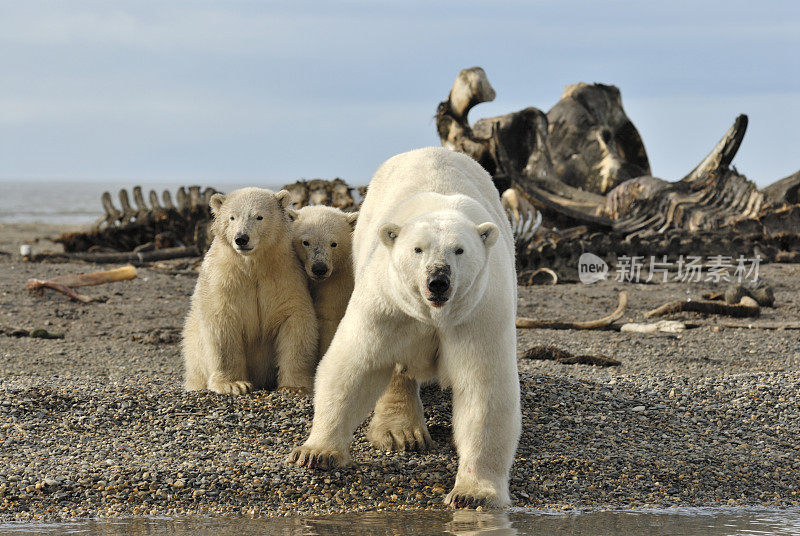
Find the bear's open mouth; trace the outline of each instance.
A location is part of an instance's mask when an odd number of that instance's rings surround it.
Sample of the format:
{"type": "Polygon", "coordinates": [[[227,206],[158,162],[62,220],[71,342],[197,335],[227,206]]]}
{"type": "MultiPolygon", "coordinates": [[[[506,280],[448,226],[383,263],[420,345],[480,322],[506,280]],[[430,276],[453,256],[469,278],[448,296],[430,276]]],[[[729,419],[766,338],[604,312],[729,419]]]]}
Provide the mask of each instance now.
{"type": "Polygon", "coordinates": [[[236,247],[237,251],[244,253],[248,253],[250,252],[255,248],[251,247],[237,247],[239,246],[236,247]]]}

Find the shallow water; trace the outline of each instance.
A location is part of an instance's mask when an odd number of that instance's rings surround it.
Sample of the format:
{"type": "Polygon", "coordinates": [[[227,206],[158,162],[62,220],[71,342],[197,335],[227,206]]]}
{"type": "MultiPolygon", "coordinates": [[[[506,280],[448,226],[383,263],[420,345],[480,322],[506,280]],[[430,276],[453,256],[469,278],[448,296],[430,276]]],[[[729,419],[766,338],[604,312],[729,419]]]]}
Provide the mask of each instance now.
{"type": "Polygon", "coordinates": [[[0,535],[26,536],[31,535],[167,535],[218,536],[270,535],[274,534],[311,536],[318,535],[431,535],[440,534],[509,536],[516,535],[535,535],[558,536],[565,535],[619,536],[640,534],[655,536],[678,535],[711,536],[736,535],[800,535],[800,509],[783,510],[681,508],[677,509],[608,511],[560,514],[515,510],[500,513],[466,511],[444,512],[382,512],[274,519],[222,518],[136,518],[117,520],[94,520],[70,523],[0,523],[0,535]]]}

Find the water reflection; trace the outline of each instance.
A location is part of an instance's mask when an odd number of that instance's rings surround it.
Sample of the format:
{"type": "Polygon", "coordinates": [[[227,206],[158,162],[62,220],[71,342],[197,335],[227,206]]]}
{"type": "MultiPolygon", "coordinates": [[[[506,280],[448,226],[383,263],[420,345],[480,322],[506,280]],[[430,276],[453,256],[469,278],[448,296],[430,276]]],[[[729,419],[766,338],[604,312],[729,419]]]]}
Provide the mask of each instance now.
{"type": "Polygon", "coordinates": [[[769,534],[774,535],[800,535],[800,510],[712,509],[686,509],[611,511],[572,514],[559,514],[513,510],[509,512],[442,511],[432,512],[378,512],[327,516],[273,519],[219,518],[137,518],[118,520],[91,520],[83,522],[43,524],[0,524],[0,535],[22,536],[67,534],[74,535],[130,536],[163,535],[190,536],[225,536],[270,535],[293,536],[430,535],[489,536],[534,535],[557,536],[615,536],[643,534],[657,536],[677,535],[722,536],[769,534]]]}

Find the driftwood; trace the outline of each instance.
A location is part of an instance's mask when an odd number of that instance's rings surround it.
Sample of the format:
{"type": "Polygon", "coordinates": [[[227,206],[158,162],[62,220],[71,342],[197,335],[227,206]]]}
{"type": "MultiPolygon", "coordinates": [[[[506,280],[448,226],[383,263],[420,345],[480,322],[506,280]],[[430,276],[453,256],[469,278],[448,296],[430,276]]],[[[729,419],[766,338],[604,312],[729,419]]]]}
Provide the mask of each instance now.
{"type": "Polygon", "coordinates": [[[541,320],[525,317],[517,317],[516,322],[516,328],[524,328],[581,330],[600,329],[608,327],[614,322],[622,317],[627,304],[627,293],[623,291],[619,295],[619,300],[617,308],[613,313],[597,320],[580,322],[563,322],[557,321],[541,320]]]}
{"type": "Polygon", "coordinates": [[[152,262],[192,257],[198,257],[202,254],[197,246],[184,246],[182,247],[166,248],[157,250],[121,253],[99,252],[55,253],[44,253],[35,255],[32,260],[39,261],[47,260],[54,261],[67,261],[74,260],[99,264],[109,264],[126,262],[136,265],[152,262]]]}
{"type": "Polygon", "coordinates": [[[77,293],[70,287],[90,286],[132,279],[136,277],[136,269],[132,266],[126,266],[118,269],[82,274],[75,274],[55,277],[47,280],[33,279],[29,279],[26,283],[26,289],[33,291],[40,290],[44,288],[49,288],[65,294],[74,300],[86,303],[94,301],[104,301],[104,298],[92,297],[87,297],[77,293]]]}
{"type": "Polygon", "coordinates": [[[621,362],[617,360],[600,355],[576,355],[554,346],[534,346],[525,351],[522,357],[525,359],[538,360],[551,360],[561,364],[581,364],[606,367],[613,366],[620,366],[621,362]]]}
{"type": "Polygon", "coordinates": [[[735,317],[758,317],[760,314],[760,308],[754,300],[750,303],[743,302],[733,305],[719,301],[691,300],[677,300],[665,304],[644,314],[645,318],[658,317],[681,312],[694,312],[706,314],[713,314],[730,316],[735,317]]]}
{"type": "Polygon", "coordinates": [[[685,331],[689,326],[685,323],[677,321],[664,320],[654,323],[627,323],[620,326],[620,332],[637,333],[647,334],[656,333],[679,333],[685,331]]]}
{"type": "Polygon", "coordinates": [[[774,330],[778,331],[783,330],[800,330],[800,322],[770,323],[746,324],[731,322],[717,322],[706,326],[711,328],[718,327],[730,329],[749,329],[770,330],[774,330]]]}
{"type": "Polygon", "coordinates": [[[527,285],[541,285],[545,284],[556,285],[558,282],[558,274],[549,268],[540,268],[533,272],[527,277],[527,285]]]}

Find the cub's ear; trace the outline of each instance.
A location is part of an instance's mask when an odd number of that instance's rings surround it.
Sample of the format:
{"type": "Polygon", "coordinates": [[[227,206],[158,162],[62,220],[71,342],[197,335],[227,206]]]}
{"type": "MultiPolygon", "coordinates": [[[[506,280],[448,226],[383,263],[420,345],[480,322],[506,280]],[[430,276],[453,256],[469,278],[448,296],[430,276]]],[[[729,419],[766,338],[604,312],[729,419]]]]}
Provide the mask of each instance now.
{"type": "Polygon", "coordinates": [[[211,209],[213,215],[217,215],[225,199],[225,195],[219,193],[215,193],[217,194],[212,195],[209,201],[209,205],[211,209]]]}
{"type": "Polygon", "coordinates": [[[351,225],[350,226],[354,228],[357,222],[357,217],[358,219],[359,212],[350,212],[352,213],[347,213],[346,218],[347,222],[351,225]]]}
{"type": "Polygon", "coordinates": [[[395,240],[399,234],[400,230],[400,226],[392,223],[387,223],[382,226],[379,231],[379,236],[382,243],[388,248],[392,248],[395,240]]]}
{"type": "Polygon", "coordinates": [[[476,229],[480,238],[481,238],[487,248],[489,248],[494,245],[499,235],[499,229],[495,224],[490,222],[486,222],[477,226],[476,229]]]}
{"type": "Polygon", "coordinates": [[[286,190],[282,190],[274,194],[279,203],[281,208],[285,209],[289,207],[293,204],[292,196],[290,192],[286,190]]]}
{"type": "Polygon", "coordinates": [[[286,208],[285,211],[287,217],[290,222],[294,222],[298,219],[299,215],[297,211],[291,208],[286,208]]]}

